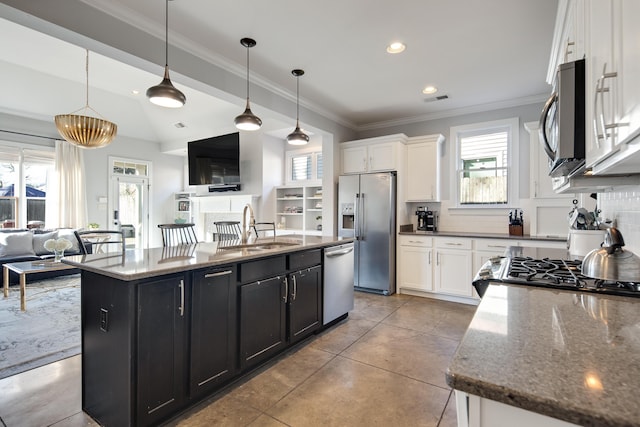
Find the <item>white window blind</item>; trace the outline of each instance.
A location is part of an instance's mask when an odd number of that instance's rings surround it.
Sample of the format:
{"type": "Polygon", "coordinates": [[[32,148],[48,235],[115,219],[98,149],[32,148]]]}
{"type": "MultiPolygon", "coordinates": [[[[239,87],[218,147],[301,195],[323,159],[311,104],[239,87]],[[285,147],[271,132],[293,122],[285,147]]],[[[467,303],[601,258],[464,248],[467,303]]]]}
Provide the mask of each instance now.
{"type": "Polygon", "coordinates": [[[514,191],[517,187],[517,174],[512,166],[517,160],[514,138],[517,140],[517,118],[500,121],[452,128],[452,140],[456,141],[456,185],[457,205],[461,207],[480,207],[503,206],[508,204],[510,200],[517,198],[514,191]]]}

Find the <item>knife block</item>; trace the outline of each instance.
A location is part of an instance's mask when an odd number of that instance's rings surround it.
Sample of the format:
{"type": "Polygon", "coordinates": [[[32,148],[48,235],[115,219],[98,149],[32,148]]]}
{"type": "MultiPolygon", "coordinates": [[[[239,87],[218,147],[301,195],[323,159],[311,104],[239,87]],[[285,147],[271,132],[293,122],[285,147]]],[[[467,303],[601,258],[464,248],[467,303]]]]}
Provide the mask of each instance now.
{"type": "Polygon", "coordinates": [[[522,236],[523,234],[523,225],[521,224],[515,225],[511,225],[510,223],[509,228],[509,235],[516,236],[522,236]]]}

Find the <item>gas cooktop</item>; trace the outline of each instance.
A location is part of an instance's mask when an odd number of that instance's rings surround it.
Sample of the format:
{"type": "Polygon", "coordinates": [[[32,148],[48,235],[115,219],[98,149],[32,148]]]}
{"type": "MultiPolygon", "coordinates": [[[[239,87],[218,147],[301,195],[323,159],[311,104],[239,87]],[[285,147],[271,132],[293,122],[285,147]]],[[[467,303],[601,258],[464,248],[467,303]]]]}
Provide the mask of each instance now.
{"type": "Polygon", "coordinates": [[[521,285],[600,293],[625,296],[640,297],[640,283],[607,281],[586,276],[581,273],[581,260],[574,260],[552,259],[547,258],[537,259],[529,257],[495,257],[485,263],[474,279],[473,285],[481,298],[490,283],[508,283],[521,285]]]}

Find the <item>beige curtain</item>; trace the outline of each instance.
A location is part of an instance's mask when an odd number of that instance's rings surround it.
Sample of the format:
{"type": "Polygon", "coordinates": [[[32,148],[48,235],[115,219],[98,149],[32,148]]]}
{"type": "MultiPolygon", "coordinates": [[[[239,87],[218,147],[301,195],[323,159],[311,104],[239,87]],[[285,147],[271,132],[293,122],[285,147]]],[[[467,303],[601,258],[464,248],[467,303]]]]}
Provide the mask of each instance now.
{"type": "Polygon", "coordinates": [[[87,208],[84,183],[85,177],[82,149],[75,146],[65,141],[56,141],[55,172],[56,183],[52,186],[53,194],[53,199],[59,201],[53,209],[46,208],[47,224],[65,228],[81,228],[86,227],[87,215],[87,208]]]}

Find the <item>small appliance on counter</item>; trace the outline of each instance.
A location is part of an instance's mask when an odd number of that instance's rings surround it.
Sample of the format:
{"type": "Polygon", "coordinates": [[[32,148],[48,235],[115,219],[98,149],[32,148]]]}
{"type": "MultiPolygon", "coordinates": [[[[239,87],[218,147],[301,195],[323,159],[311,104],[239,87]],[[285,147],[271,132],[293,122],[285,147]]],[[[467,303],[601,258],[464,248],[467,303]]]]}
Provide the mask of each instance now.
{"type": "Polygon", "coordinates": [[[437,231],[437,225],[438,215],[437,211],[432,211],[425,207],[421,206],[417,208],[415,213],[418,217],[417,230],[420,231],[430,231],[434,232],[437,231]]]}
{"type": "Polygon", "coordinates": [[[509,215],[509,235],[522,236],[523,234],[523,211],[520,209],[513,209],[515,210],[510,210],[509,215]]]}

